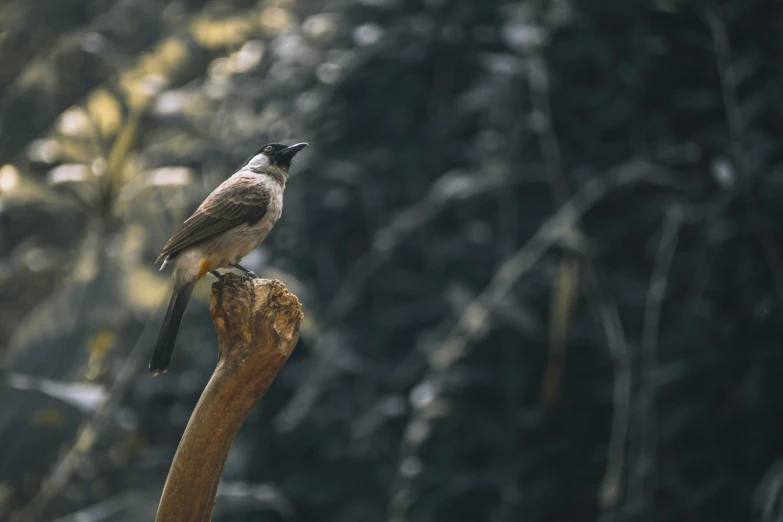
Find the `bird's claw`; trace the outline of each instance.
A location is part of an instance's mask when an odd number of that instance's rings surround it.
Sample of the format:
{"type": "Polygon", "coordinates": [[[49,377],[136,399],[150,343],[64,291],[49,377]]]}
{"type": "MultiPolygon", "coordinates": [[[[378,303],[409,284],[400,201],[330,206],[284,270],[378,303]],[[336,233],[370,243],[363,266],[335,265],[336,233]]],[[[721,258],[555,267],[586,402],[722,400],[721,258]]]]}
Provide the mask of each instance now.
{"type": "Polygon", "coordinates": [[[232,266],[237,269],[243,272],[243,277],[245,277],[251,279],[260,279],[253,271],[249,270],[241,265],[235,262],[232,266]]]}

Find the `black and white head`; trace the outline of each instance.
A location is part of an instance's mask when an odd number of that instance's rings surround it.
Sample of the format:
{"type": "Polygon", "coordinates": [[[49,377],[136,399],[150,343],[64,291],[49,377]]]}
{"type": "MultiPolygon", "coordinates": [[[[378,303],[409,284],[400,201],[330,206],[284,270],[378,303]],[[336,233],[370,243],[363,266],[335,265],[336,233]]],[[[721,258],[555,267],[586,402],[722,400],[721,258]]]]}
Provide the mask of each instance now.
{"type": "Polygon", "coordinates": [[[258,149],[245,163],[240,170],[250,170],[257,173],[267,173],[272,174],[279,173],[287,177],[291,162],[295,155],[307,146],[307,143],[300,143],[290,146],[274,143],[267,144],[258,149]]]}

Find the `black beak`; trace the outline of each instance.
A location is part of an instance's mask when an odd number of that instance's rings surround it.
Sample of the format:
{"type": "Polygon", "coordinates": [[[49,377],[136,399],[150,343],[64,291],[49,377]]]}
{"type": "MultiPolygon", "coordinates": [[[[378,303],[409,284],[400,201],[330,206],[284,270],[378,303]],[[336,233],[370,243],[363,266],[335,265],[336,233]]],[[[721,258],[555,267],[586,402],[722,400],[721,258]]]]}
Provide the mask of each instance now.
{"type": "Polygon", "coordinates": [[[277,155],[284,157],[291,158],[300,151],[305,148],[309,144],[302,142],[304,143],[299,143],[288,147],[279,151],[277,155]]]}

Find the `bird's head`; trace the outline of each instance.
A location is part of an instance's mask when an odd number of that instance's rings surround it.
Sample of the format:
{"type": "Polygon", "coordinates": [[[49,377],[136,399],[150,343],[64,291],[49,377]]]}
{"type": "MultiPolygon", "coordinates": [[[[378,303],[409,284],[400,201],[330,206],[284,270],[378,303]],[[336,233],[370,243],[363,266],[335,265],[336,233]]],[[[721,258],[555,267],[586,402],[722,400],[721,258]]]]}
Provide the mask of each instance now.
{"type": "Polygon", "coordinates": [[[287,177],[288,172],[293,158],[296,154],[307,146],[307,143],[300,143],[288,146],[283,144],[271,143],[263,146],[256,151],[241,168],[245,169],[249,169],[255,172],[261,172],[280,171],[287,177]]]}

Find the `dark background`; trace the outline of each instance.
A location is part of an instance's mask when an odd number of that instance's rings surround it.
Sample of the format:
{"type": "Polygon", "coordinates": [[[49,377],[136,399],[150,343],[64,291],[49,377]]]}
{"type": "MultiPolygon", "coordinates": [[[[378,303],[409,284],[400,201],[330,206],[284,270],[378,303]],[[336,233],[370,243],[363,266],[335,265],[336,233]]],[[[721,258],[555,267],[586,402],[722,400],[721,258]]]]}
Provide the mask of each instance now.
{"type": "Polygon", "coordinates": [[[303,302],[306,318],[296,352],[242,428],[226,464],[214,519],[218,521],[676,521],[781,520],[783,516],[782,235],[783,3],[774,1],[424,0],[181,0],[2,0],[0,12],[0,519],[17,522],[151,521],[178,439],[216,361],[216,335],[208,314],[209,277],[199,285],[187,311],[170,373],[153,379],[145,372],[171,283],[152,263],[168,237],[204,197],[262,143],[307,141],[287,186],[283,217],[264,244],[245,261],[262,276],[281,279],[303,302]]]}

